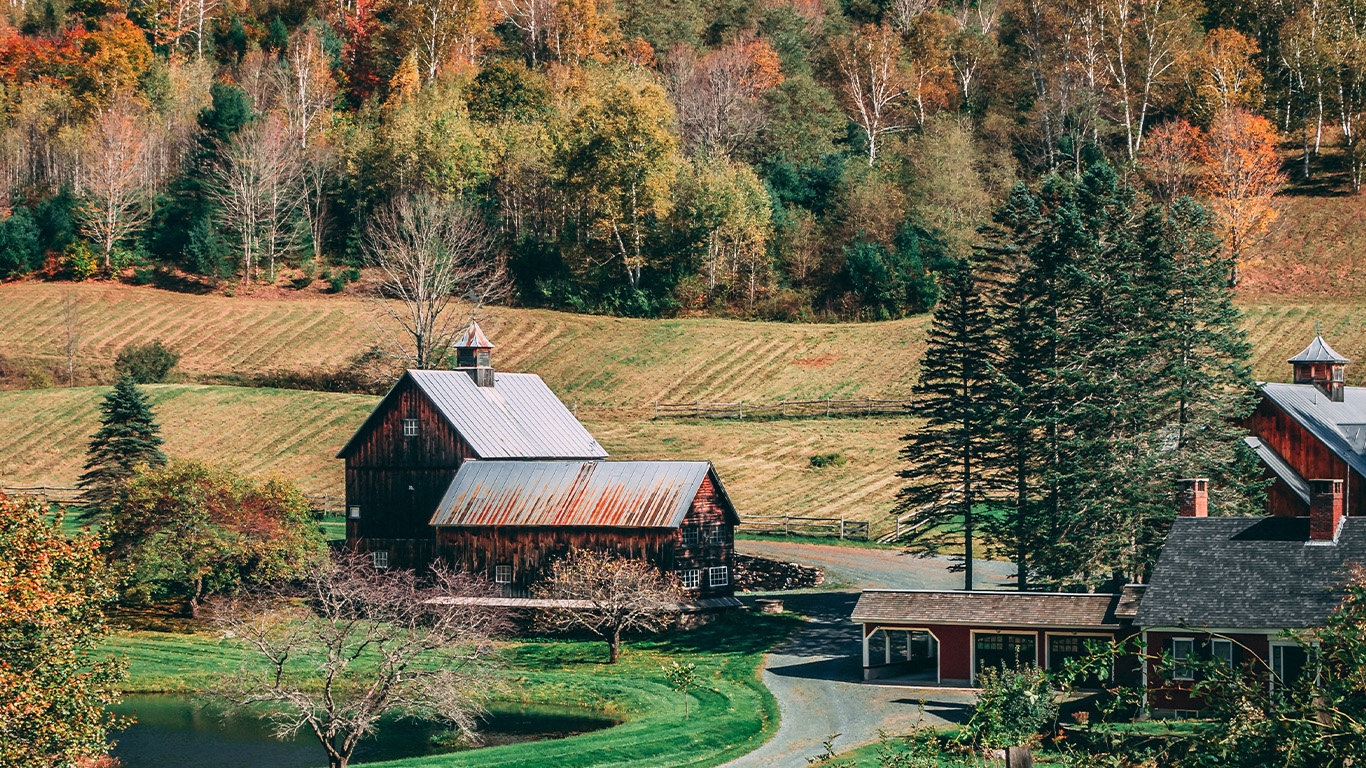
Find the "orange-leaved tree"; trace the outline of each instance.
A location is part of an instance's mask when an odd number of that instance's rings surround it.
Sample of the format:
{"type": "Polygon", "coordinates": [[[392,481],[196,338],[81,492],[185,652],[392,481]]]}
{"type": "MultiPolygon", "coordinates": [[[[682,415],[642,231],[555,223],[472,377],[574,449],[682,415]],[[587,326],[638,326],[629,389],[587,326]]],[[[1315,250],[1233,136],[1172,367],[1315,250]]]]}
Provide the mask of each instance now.
{"type": "Polygon", "coordinates": [[[1138,156],[1140,173],[1158,198],[1165,201],[1170,201],[1193,192],[1201,171],[1200,164],[1204,138],[1200,130],[1184,119],[1177,118],[1158,126],[1147,133],[1138,156]]]}
{"type": "Polygon", "coordinates": [[[1220,111],[1211,124],[1201,151],[1201,160],[1205,170],[1199,187],[1209,198],[1222,230],[1224,246],[1234,263],[1230,279],[1230,285],[1236,285],[1239,278],[1239,266],[1248,248],[1258,241],[1278,215],[1273,198],[1286,181],[1277,152],[1278,138],[1276,130],[1266,119],[1241,108],[1234,107],[1220,111]]]}
{"type": "Polygon", "coordinates": [[[105,707],[117,698],[117,686],[123,675],[121,664],[94,655],[108,631],[103,608],[113,600],[98,538],[88,533],[69,538],[62,531],[60,514],[52,516],[46,507],[32,500],[22,501],[0,495],[0,766],[45,766],[68,765],[107,753],[109,731],[120,724],[105,707]]]}

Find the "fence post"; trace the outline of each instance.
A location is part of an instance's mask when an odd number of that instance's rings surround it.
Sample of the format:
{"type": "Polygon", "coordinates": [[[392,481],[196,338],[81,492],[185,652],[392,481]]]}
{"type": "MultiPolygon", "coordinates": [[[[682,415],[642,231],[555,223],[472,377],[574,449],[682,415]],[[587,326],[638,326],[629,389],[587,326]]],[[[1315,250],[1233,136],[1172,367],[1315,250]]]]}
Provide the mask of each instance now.
{"type": "Polygon", "coordinates": [[[657,420],[659,415],[658,406],[658,400],[653,401],[654,411],[654,419],[657,420]]]}
{"type": "Polygon", "coordinates": [[[699,418],[701,417],[700,399],[696,401],[695,409],[696,407],[696,417],[699,418]]]}
{"type": "Polygon", "coordinates": [[[828,417],[830,416],[831,406],[831,400],[828,396],[825,411],[825,416],[828,417]]]}
{"type": "Polygon", "coordinates": [[[789,517],[785,515],[784,518],[784,535],[789,537],[790,533],[790,521],[789,517]]]}
{"type": "Polygon", "coordinates": [[[840,539],[843,540],[845,539],[845,518],[841,515],[840,522],[840,539]]]}
{"type": "Polygon", "coordinates": [[[737,404],[738,410],[738,419],[744,419],[743,410],[743,401],[739,401],[737,404]]]}

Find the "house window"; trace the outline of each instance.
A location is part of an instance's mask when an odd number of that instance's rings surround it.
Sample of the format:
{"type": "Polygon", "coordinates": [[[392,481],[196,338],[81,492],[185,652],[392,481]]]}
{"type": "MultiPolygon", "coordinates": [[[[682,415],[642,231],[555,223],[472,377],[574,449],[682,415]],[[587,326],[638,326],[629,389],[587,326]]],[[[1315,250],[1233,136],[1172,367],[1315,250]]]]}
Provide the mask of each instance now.
{"type": "Polygon", "coordinates": [[[691,590],[698,589],[700,584],[700,571],[697,569],[687,569],[678,571],[679,580],[682,588],[691,590]]]}
{"type": "Polygon", "coordinates": [[[405,437],[414,437],[419,434],[418,419],[403,419],[403,433],[405,437]]]}
{"type": "Polygon", "coordinates": [[[1210,655],[1213,660],[1220,663],[1230,670],[1234,667],[1233,642],[1228,639],[1216,639],[1210,640],[1210,655]]]}
{"type": "Polygon", "coordinates": [[[1194,640],[1190,638],[1177,638],[1172,640],[1172,657],[1173,663],[1172,674],[1174,680],[1183,681],[1190,681],[1194,679],[1194,669],[1186,663],[1192,658],[1194,647],[1194,640]]]}
{"type": "Polygon", "coordinates": [[[495,582],[502,584],[512,583],[512,566],[507,564],[495,565],[495,582]]]}
{"type": "Polygon", "coordinates": [[[361,511],[359,506],[348,506],[348,519],[359,519],[361,515],[361,511]]]}
{"type": "Polygon", "coordinates": [[[699,537],[699,529],[695,526],[683,526],[681,530],[682,544],[685,547],[693,547],[697,546],[699,537]]]}
{"type": "Polygon", "coordinates": [[[728,585],[728,568],[723,566],[708,568],[709,577],[708,578],[710,587],[720,587],[728,585]]]}
{"type": "Polygon", "coordinates": [[[1273,689],[1279,686],[1290,685],[1300,678],[1309,662],[1308,654],[1300,645],[1275,644],[1271,646],[1272,685],[1273,689]]]}
{"type": "Polygon", "coordinates": [[[389,551],[374,551],[371,553],[373,566],[377,569],[387,569],[389,566],[389,551]]]}
{"type": "Polygon", "coordinates": [[[725,525],[719,525],[708,528],[707,533],[707,539],[706,543],[710,546],[720,546],[727,543],[727,529],[725,525]]]}

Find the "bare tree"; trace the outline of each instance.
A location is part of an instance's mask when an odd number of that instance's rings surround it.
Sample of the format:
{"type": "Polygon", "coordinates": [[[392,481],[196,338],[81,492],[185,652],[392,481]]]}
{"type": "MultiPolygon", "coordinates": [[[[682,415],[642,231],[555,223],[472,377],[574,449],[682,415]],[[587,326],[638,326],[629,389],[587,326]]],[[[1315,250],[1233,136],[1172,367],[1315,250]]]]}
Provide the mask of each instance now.
{"type": "Polygon", "coordinates": [[[221,222],[236,234],[241,250],[244,282],[250,282],[265,260],[269,281],[274,281],[276,261],[297,247],[300,233],[295,217],[302,201],[299,193],[302,171],[299,151],[283,121],[276,113],[272,113],[240,130],[222,150],[218,164],[212,169],[209,193],[218,205],[221,222]]]}
{"type": "Polygon", "coordinates": [[[251,649],[241,668],[221,681],[216,692],[232,706],[245,708],[264,703],[275,705],[260,715],[272,724],[277,738],[292,738],[302,730],[314,734],[326,752],[330,768],[346,768],[360,739],[375,731],[379,719],[391,711],[448,722],[473,739],[483,697],[496,687],[491,661],[494,638],[506,630],[505,614],[480,602],[492,593],[485,582],[439,569],[433,572],[430,585],[423,585],[412,571],[375,569],[363,555],[347,553],[312,569],[297,587],[277,587],[248,597],[225,600],[215,604],[215,621],[225,636],[251,649]]]}
{"type": "Polygon", "coordinates": [[[741,39],[701,57],[691,48],[679,46],[669,56],[670,88],[677,107],[679,130],[685,146],[693,154],[703,154],[711,150],[718,150],[730,156],[763,130],[767,122],[760,100],[763,92],[778,85],[782,79],[780,61],[775,51],[762,38],[746,41],[741,39]]]}
{"type": "Polygon", "coordinates": [[[460,202],[421,194],[400,196],[372,216],[366,226],[363,246],[368,264],[377,268],[382,278],[376,299],[377,308],[400,326],[402,343],[394,343],[400,357],[413,367],[423,369],[438,365],[464,326],[464,318],[451,305],[463,296],[479,306],[503,297],[509,285],[503,263],[492,253],[491,235],[479,215],[460,202]]]}
{"type": "Polygon", "coordinates": [[[68,387],[75,387],[74,364],[80,348],[84,328],[80,312],[79,301],[74,291],[69,289],[64,293],[62,308],[64,331],[63,347],[67,359],[68,377],[68,387]]]}
{"type": "Polygon", "coordinates": [[[534,67],[539,61],[539,53],[547,32],[553,22],[555,4],[554,0],[496,0],[499,14],[523,34],[534,67]]]}
{"type": "Polygon", "coordinates": [[[86,131],[85,150],[77,165],[76,175],[79,183],[80,199],[76,212],[82,233],[101,245],[103,268],[110,269],[113,246],[143,227],[151,216],[150,200],[156,182],[151,166],[154,135],[146,120],[130,106],[131,99],[115,98],[111,106],[101,112],[86,131]]]}
{"type": "Polygon", "coordinates": [[[533,591],[537,598],[564,602],[559,606],[538,611],[539,620],[546,628],[558,631],[584,629],[604,639],[609,645],[609,664],[618,662],[622,633],[635,630],[657,631],[667,625],[673,614],[671,610],[683,597],[677,582],[644,560],[623,558],[611,553],[588,550],[575,550],[552,565],[551,572],[533,591]]]}
{"type": "Polygon", "coordinates": [[[907,77],[901,63],[902,45],[900,35],[887,23],[880,26],[865,25],[849,38],[836,42],[833,49],[843,81],[842,93],[846,108],[865,133],[868,143],[868,160],[870,167],[875,162],[881,137],[886,134],[904,130],[908,127],[900,113],[901,104],[910,93],[914,85],[907,77]]]}
{"type": "Polygon", "coordinates": [[[317,30],[311,27],[295,34],[288,47],[281,68],[277,69],[278,91],[289,130],[303,149],[307,148],[312,140],[320,133],[331,113],[336,96],[336,86],[330,70],[330,62],[317,30]]]}

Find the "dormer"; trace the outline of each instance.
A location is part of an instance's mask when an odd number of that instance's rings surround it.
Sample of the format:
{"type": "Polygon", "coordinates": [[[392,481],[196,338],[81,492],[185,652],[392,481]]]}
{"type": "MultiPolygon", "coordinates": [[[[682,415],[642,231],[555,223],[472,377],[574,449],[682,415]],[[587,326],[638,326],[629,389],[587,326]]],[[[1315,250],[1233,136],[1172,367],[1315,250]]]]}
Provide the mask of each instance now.
{"type": "Polygon", "coordinates": [[[1345,367],[1350,361],[1333,350],[1319,334],[1301,353],[1288,360],[1293,366],[1295,384],[1310,384],[1315,386],[1333,402],[1344,402],[1345,367]]]}
{"type": "Polygon", "coordinates": [[[472,320],[470,325],[454,346],[456,354],[456,369],[466,372],[478,387],[494,387],[494,370],[491,364],[491,354],[494,346],[483,333],[477,322],[472,320]]]}

